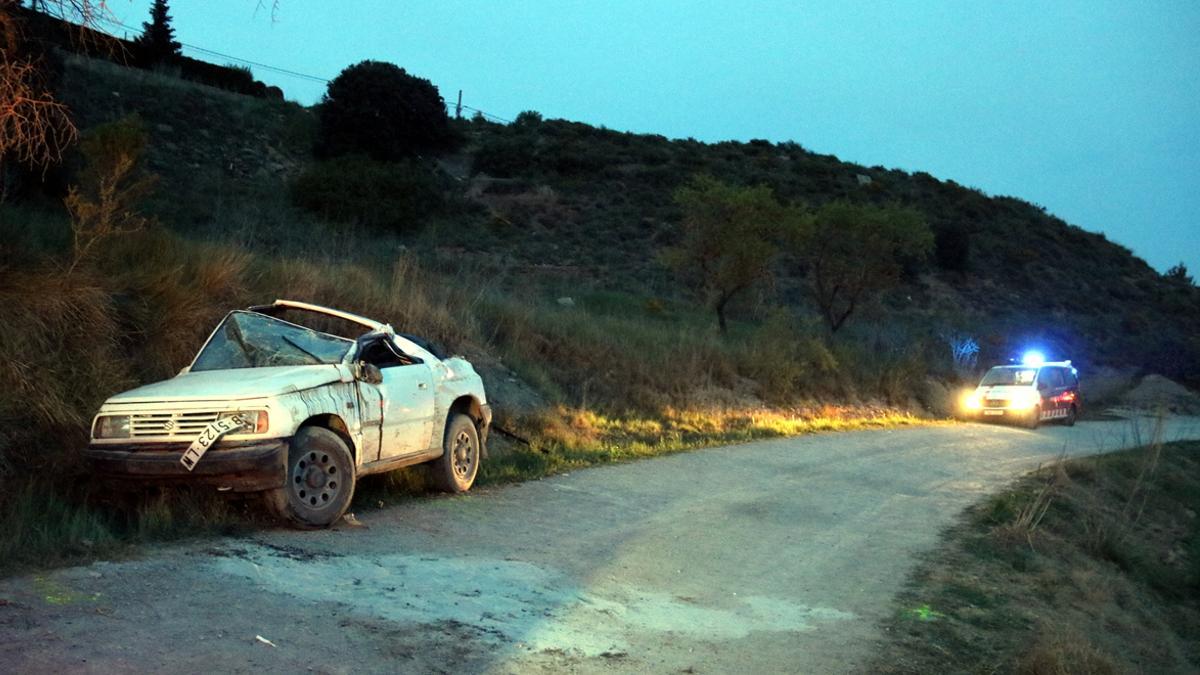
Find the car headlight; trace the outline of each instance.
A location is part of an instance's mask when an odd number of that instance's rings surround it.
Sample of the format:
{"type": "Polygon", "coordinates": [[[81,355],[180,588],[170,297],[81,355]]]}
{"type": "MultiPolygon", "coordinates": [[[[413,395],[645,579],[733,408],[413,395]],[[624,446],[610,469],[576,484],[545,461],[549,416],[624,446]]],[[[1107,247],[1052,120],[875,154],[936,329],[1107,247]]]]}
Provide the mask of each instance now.
{"type": "Polygon", "coordinates": [[[92,436],[96,439],[116,439],[131,438],[130,425],[131,417],[128,415],[104,415],[97,417],[93,427],[92,436]]]}
{"type": "Polygon", "coordinates": [[[269,427],[269,416],[267,410],[257,410],[255,411],[234,411],[220,414],[220,418],[240,418],[242,422],[242,426],[231,433],[261,434],[267,431],[269,427]]]}
{"type": "Polygon", "coordinates": [[[979,410],[982,406],[981,396],[975,392],[969,391],[964,393],[961,399],[961,407],[968,411],[972,411],[979,410]]]}
{"type": "Polygon", "coordinates": [[[1022,409],[1032,408],[1041,402],[1041,396],[1036,390],[1024,390],[1016,393],[1012,398],[1011,404],[1013,408],[1022,409]]]}

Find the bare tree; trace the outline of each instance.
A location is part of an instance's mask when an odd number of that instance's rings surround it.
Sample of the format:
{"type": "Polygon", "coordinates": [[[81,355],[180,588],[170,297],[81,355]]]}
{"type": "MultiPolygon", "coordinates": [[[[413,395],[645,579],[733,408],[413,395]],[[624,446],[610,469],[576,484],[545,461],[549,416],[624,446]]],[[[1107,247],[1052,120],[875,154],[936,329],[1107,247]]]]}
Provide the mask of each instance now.
{"type": "MultiPolygon", "coordinates": [[[[55,99],[41,75],[37,58],[23,48],[20,22],[15,10],[20,6],[18,0],[0,0],[0,168],[6,159],[36,167],[46,167],[61,160],[63,152],[77,139],[78,132],[64,105],[55,99]]],[[[94,25],[106,11],[105,0],[41,0],[35,4],[35,9],[75,22],[85,27],[94,25]]]]}
{"type": "Polygon", "coordinates": [[[34,62],[0,60],[0,162],[7,158],[32,166],[47,166],[59,161],[65,149],[75,141],[78,134],[65,106],[54,99],[50,92],[38,85],[40,78],[34,62]]]}

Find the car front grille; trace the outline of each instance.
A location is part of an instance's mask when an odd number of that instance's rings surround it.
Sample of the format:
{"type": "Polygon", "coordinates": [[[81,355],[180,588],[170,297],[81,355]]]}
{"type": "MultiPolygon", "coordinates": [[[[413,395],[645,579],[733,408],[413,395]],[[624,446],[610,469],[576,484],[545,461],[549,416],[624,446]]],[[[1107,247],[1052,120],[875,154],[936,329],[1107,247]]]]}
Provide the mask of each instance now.
{"type": "Polygon", "coordinates": [[[187,412],[137,413],[131,414],[131,436],[135,438],[142,437],[195,437],[206,427],[218,418],[220,411],[191,411],[187,412]]]}
{"type": "Polygon", "coordinates": [[[1007,406],[1007,401],[1002,399],[986,399],[982,402],[984,407],[995,408],[999,408],[1007,406]]]}

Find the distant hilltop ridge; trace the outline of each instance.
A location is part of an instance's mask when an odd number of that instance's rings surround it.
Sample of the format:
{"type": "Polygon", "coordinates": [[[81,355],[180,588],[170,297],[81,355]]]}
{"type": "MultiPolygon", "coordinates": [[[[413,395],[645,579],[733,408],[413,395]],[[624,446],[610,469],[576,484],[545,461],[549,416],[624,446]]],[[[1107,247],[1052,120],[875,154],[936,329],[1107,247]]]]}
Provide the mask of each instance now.
{"type": "Polygon", "coordinates": [[[110,61],[123,66],[148,70],[154,69],[187,80],[241,94],[265,98],[283,99],[283,91],[278,87],[255,80],[248,68],[215,64],[181,55],[172,57],[166,62],[151,62],[143,56],[134,41],[117,37],[89,28],[80,26],[43,13],[22,7],[14,7],[6,10],[19,17],[24,43],[40,45],[43,49],[56,48],[67,52],[110,61]]]}

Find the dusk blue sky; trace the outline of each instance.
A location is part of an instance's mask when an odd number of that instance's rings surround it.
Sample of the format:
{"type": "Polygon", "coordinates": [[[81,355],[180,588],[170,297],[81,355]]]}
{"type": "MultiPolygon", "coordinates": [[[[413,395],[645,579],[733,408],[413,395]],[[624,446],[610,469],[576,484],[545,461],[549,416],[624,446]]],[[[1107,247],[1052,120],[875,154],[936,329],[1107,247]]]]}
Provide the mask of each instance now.
{"type": "MultiPolygon", "coordinates": [[[[388,60],[432,81],[450,102],[462,88],[465,103],[509,120],[522,110],[618,129],[705,140],[794,140],[809,149],[855,162],[928,173],[997,195],[1012,195],[1041,205],[1067,221],[1126,245],[1161,271],[1182,260],[1196,277],[1200,267],[1200,2],[727,2],[679,1],[436,2],[283,0],[275,20],[253,0],[174,1],[171,6],[178,38],[185,43],[327,79],[362,59],[388,60]]],[[[283,88],[288,98],[310,105],[320,97],[325,86],[254,67],[255,77],[283,88]]],[[[150,1],[109,2],[121,22],[136,27],[147,18],[150,1]]],[[[217,62],[225,60],[185,49],[185,53],[217,62]]]]}

